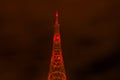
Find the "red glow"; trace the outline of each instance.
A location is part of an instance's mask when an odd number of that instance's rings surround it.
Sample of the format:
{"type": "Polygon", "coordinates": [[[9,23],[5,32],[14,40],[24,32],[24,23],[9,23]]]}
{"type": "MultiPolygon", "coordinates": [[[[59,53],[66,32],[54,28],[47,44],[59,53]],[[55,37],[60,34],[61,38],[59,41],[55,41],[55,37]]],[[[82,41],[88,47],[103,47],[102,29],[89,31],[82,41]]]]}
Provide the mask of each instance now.
{"type": "Polygon", "coordinates": [[[54,37],[54,41],[55,43],[59,43],[60,41],[60,34],[55,34],[54,37]]]}
{"type": "Polygon", "coordinates": [[[56,11],[56,17],[58,17],[58,11],[56,11]]]}
{"type": "Polygon", "coordinates": [[[58,57],[59,61],[61,58],[62,57],[58,57]]]}

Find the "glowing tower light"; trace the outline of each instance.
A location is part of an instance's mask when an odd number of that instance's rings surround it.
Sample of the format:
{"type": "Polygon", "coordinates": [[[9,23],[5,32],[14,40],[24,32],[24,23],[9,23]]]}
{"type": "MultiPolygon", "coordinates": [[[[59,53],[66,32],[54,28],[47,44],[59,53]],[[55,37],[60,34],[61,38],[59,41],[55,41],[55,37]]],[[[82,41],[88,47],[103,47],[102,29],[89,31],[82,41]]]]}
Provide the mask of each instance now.
{"type": "Polygon", "coordinates": [[[62,55],[61,43],[60,32],[60,28],[59,30],[60,25],[58,20],[59,14],[58,16],[58,12],[56,12],[56,20],[54,28],[54,32],[53,43],[53,47],[51,60],[49,73],[48,78],[48,80],[68,80],[66,78],[66,74],[64,66],[64,63],[62,55]]]}

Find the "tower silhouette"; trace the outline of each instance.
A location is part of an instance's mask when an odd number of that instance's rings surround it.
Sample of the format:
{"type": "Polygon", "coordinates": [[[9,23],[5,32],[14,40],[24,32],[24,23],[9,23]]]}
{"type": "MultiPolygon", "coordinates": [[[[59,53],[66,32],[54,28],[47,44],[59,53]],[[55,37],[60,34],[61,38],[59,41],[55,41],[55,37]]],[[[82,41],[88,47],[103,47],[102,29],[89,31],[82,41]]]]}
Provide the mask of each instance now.
{"type": "Polygon", "coordinates": [[[56,21],[54,27],[54,31],[53,44],[52,55],[51,60],[49,73],[48,78],[48,80],[68,80],[66,78],[66,74],[64,66],[64,63],[62,55],[61,43],[60,32],[60,25],[58,19],[59,15],[57,11],[56,12],[56,21]]]}

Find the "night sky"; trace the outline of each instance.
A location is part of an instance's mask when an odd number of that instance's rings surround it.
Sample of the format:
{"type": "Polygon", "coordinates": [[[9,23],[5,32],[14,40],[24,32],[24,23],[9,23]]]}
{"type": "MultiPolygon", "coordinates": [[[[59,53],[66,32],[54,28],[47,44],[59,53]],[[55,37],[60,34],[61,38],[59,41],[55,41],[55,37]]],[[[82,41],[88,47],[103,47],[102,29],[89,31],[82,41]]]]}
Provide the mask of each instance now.
{"type": "Polygon", "coordinates": [[[55,13],[58,8],[59,14],[59,18],[61,34],[61,38],[63,57],[68,80],[120,80],[120,0],[16,0],[0,0],[0,80],[47,80],[49,70],[50,60],[52,52],[53,35],[55,19],[55,13]]]}

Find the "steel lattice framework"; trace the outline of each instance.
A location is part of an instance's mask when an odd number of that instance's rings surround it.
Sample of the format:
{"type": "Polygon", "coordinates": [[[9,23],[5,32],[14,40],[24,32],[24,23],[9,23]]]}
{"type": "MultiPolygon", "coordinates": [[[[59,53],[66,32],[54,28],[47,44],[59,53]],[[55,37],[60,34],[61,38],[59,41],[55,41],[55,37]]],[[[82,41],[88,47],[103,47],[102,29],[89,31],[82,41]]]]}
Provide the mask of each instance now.
{"type": "Polygon", "coordinates": [[[61,43],[60,32],[60,27],[59,29],[60,25],[58,21],[58,12],[56,12],[56,20],[54,28],[54,32],[53,43],[53,47],[51,60],[49,73],[48,78],[48,80],[68,80],[66,78],[66,74],[64,66],[64,63],[62,55],[61,43]]]}

